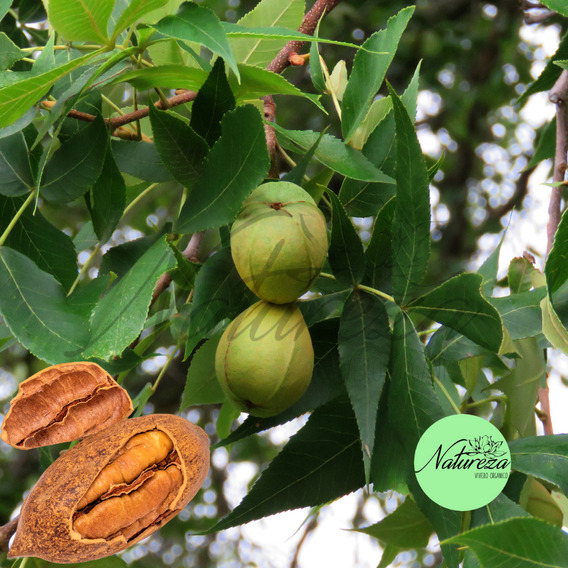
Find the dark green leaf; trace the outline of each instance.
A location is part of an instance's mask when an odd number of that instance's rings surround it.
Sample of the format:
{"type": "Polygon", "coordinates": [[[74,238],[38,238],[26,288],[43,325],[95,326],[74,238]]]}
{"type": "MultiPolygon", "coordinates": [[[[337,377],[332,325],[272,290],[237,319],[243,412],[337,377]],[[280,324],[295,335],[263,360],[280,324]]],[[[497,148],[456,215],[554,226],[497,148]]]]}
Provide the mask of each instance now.
{"type": "Polygon", "coordinates": [[[426,315],[433,320],[452,328],[476,343],[490,350],[498,352],[503,339],[502,321],[498,312],[480,293],[483,278],[480,274],[464,273],[448,280],[438,287],[410,304],[408,309],[414,309],[426,315]]]}
{"type": "Polygon", "coordinates": [[[343,97],[342,106],[342,132],[345,140],[349,141],[356,129],[364,118],[374,97],[382,83],[388,68],[395,54],[400,38],[406,27],[414,11],[414,5],[402,10],[395,16],[389,19],[386,29],[375,33],[366,40],[360,50],[356,53],[350,78],[343,97]]]}
{"type": "Polygon", "coordinates": [[[296,164],[281,180],[286,181],[302,186],[307,169],[308,166],[314,156],[316,150],[323,135],[323,132],[318,139],[301,158],[296,164]]]}
{"type": "Polygon", "coordinates": [[[209,150],[207,142],[183,121],[167,111],[161,111],[150,105],[150,119],[154,136],[154,142],[163,163],[170,172],[184,187],[191,188],[199,177],[202,169],[202,163],[209,150]]]}
{"type": "Polygon", "coordinates": [[[89,337],[87,321],[75,313],[66,302],[63,288],[52,276],[40,270],[29,258],[14,250],[4,246],[0,248],[0,313],[12,333],[23,346],[39,358],[51,364],[81,360],[81,352],[89,337]]]}
{"type": "MultiPolygon", "coordinates": [[[[29,206],[22,214],[10,233],[5,244],[25,255],[34,262],[42,270],[49,273],[57,279],[67,292],[77,276],[77,269],[75,248],[71,239],[64,233],[47,221],[40,211],[33,212],[29,206]]],[[[11,198],[0,196],[0,232],[4,231],[12,220],[24,202],[24,198],[11,198]]]]}
{"type": "Polygon", "coordinates": [[[253,297],[251,293],[245,285],[237,272],[231,256],[230,249],[225,248],[208,258],[200,270],[195,280],[195,285],[190,314],[190,318],[185,352],[188,357],[200,340],[207,337],[223,319],[231,319],[249,306],[253,297]]]}
{"type": "Polygon", "coordinates": [[[85,358],[96,357],[107,360],[114,356],[119,355],[139,334],[142,330],[146,319],[152,295],[158,278],[165,272],[175,266],[175,258],[164,237],[153,245],[101,300],[93,311],[90,328],[90,341],[83,354],[85,358]]]}
{"type": "Polygon", "coordinates": [[[509,447],[511,452],[512,468],[517,471],[527,474],[556,485],[564,494],[568,493],[568,434],[559,434],[557,435],[536,436],[522,438],[509,442],[509,447]]]}
{"type": "Polygon", "coordinates": [[[433,334],[426,347],[426,354],[433,363],[440,364],[443,362],[454,361],[485,354],[487,350],[479,345],[471,341],[449,327],[443,326],[433,334]]]}
{"type": "Polygon", "coordinates": [[[332,203],[332,219],[331,234],[328,259],[334,275],[338,281],[350,285],[359,283],[363,278],[365,267],[365,259],[362,243],[356,230],[336,195],[330,191],[326,191],[332,203]]]}
{"type": "Polygon", "coordinates": [[[225,74],[224,62],[221,58],[217,58],[213,67],[205,82],[198,92],[193,104],[190,124],[192,128],[212,146],[221,135],[221,121],[224,114],[235,108],[235,99],[231,90],[225,74]]]}
{"type": "Polygon", "coordinates": [[[108,142],[108,132],[103,118],[99,115],[91,123],[61,145],[46,164],[43,174],[40,190],[42,196],[49,201],[60,203],[69,202],[83,195],[97,180],[101,173],[105,159],[108,142]]]}
{"type": "MultiPolygon", "coordinates": [[[[414,473],[410,473],[408,480],[413,497],[422,512],[430,522],[435,530],[440,541],[453,536],[462,530],[462,514],[460,511],[450,510],[439,505],[426,496],[419,484],[414,473]]],[[[446,564],[448,568],[458,568],[459,564],[459,554],[456,546],[446,543],[442,543],[441,548],[446,564]]]]}
{"type": "Polygon", "coordinates": [[[193,289],[196,276],[201,266],[200,264],[191,261],[186,258],[178,248],[172,247],[175,256],[177,261],[177,267],[170,272],[173,281],[185,290],[189,291],[193,289]]]}
{"type": "Polygon", "coordinates": [[[216,524],[210,531],[218,531],[283,511],[309,506],[316,506],[350,493],[363,486],[364,476],[357,425],[349,402],[342,398],[324,405],[313,412],[307,423],[289,442],[258,479],[248,494],[232,512],[216,524]]]}
{"type": "Polygon", "coordinates": [[[183,4],[177,14],[168,16],[153,26],[157,30],[164,35],[189,42],[196,42],[201,44],[223,59],[239,79],[239,72],[236,61],[220,21],[211,9],[188,2],[183,4]]]}
{"type": "Polygon", "coordinates": [[[395,318],[393,333],[391,357],[391,384],[389,392],[389,414],[393,412],[393,421],[397,426],[408,451],[413,451],[419,438],[428,427],[437,420],[444,416],[435,395],[430,375],[430,370],[424,354],[424,348],[408,315],[400,311],[395,318]]]}
{"type": "Polygon", "coordinates": [[[427,268],[430,246],[430,221],[429,184],[427,170],[412,120],[399,97],[390,88],[396,125],[396,146],[397,164],[396,169],[397,197],[392,227],[393,243],[392,247],[393,261],[393,271],[392,280],[394,297],[399,304],[406,304],[422,282],[427,268]]]}
{"type": "Polygon", "coordinates": [[[126,274],[134,265],[150,248],[155,242],[161,238],[162,234],[154,234],[148,236],[139,238],[116,246],[110,249],[104,254],[99,271],[100,275],[108,274],[111,272],[115,274],[120,278],[126,274]]]}
{"type": "Polygon", "coordinates": [[[510,296],[491,298],[490,302],[498,311],[508,332],[513,340],[537,336],[542,332],[542,313],[540,307],[540,303],[546,295],[546,288],[542,287],[535,290],[515,294],[510,296]]]}
{"type": "Polygon", "coordinates": [[[27,194],[34,184],[26,142],[22,132],[16,132],[10,136],[0,139],[0,194],[7,196],[17,196],[27,194]]]}
{"type": "MultiPolygon", "coordinates": [[[[315,158],[323,164],[330,168],[347,177],[360,180],[390,183],[395,182],[392,178],[386,175],[374,166],[362,153],[347,145],[342,141],[329,134],[324,134],[315,152],[315,158]]],[[[280,139],[288,140],[304,151],[308,151],[317,141],[321,134],[309,130],[305,131],[287,130],[274,123],[275,129],[280,139]]]]}
{"type": "Polygon", "coordinates": [[[217,379],[215,368],[215,359],[216,351],[221,335],[218,334],[205,342],[192,356],[182,400],[179,410],[180,412],[193,405],[222,403],[226,398],[217,379]]]}
{"type": "Polygon", "coordinates": [[[220,445],[227,445],[238,440],[287,422],[327,403],[345,393],[345,389],[340,371],[337,346],[338,326],[338,317],[320,322],[309,328],[313,344],[315,364],[312,378],[309,387],[302,397],[291,407],[277,416],[266,418],[261,418],[250,416],[227,438],[220,443],[220,445]]]}
{"type": "Polygon", "coordinates": [[[549,8],[553,11],[558,13],[568,18],[568,7],[563,0],[542,0],[541,3],[549,8]]]}
{"type": "MultiPolygon", "coordinates": [[[[310,48],[310,52],[309,69],[312,82],[316,90],[322,93],[326,91],[326,84],[322,64],[320,57],[319,50],[317,42],[312,42],[310,48]]],[[[320,22],[319,21],[313,36],[318,38],[319,34],[319,26],[320,22]]]]}
{"type": "Polygon", "coordinates": [[[365,250],[365,274],[364,283],[374,288],[387,292],[391,292],[392,256],[391,250],[392,232],[392,220],[394,215],[396,198],[393,198],[385,204],[376,217],[370,242],[365,250]]]}
{"type": "MultiPolygon", "coordinates": [[[[362,153],[378,168],[389,176],[394,177],[396,172],[395,122],[391,98],[387,97],[374,102],[364,122],[356,131],[352,140],[352,144],[364,136],[367,128],[371,129],[362,148],[362,153]]],[[[382,183],[364,182],[345,178],[338,196],[351,216],[375,216],[381,207],[396,194],[396,188],[394,179],[389,183],[382,183]]],[[[408,111],[410,117],[415,117],[419,82],[419,65],[401,99],[408,111]]]]}
{"type": "Polygon", "coordinates": [[[431,524],[411,498],[407,497],[403,503],[392,513],[388,515],[381,521],[375,524],[365,528],[355,530],[369,535],[381,541],[381,543],[394,545],[401,548],[413,549],[426,547],[433,529],[431,524]]]}
{"type": "Polygon", "coordinates": [[[391,339],[388,315],[382,300],[376,296],[362,291],[354,290],[345,303],[341,317],[339,332],[339,351],[341,366],[341,371],[359,427],[365,468],[366,480],[369,484],[372,450],[374,446],[377,412],[384,384],[390,353],[391,339]]]}
{"type": "Polygon", "coordinates": [[[174,178],[164,166],[159,155],[155,145],[144,142],[134,142],[119,140],[112,140],[111,145],[116,163],[120,171],[127,173],[138,178],[151,182],[159,182],[172,181],[174,178]]]}
{"type": "Polygon", "coordinates": [[[345,302],[350,293],[349,289],[344,291],[322,295],[313,299],[299,301],[298,305],[303,316],[307,326],[310,327],[316,323],[332,317],[340,316],[345,302]]]}
{"type": "Polygon", "coordinates": [[[472,511],[472,517],[471,528],[505,520],[512,517],[517,517],[530,516],[528,512],[519,505],[506,496],[505,494],[501,493],[495,499],[485,506],[472,511]]]}
{"type": "Polygon", "coordinates": [[[111,236],[118,223],[122,217],[124,211],[126,199],[126,192],[124,180],[114,160],[110,144],[107,148],[106,156],[101,173],[99,177],[92,187],[91,192],[91,216],[94,229],[101,243],[106,242],[111,236]]]}
{"type": "Polygon", "coordinates": [[[4,70],[8,69],[16,62],[20,60],[25,56],[18,46],[15,45],[8,37],[5,33],[0,33],[0,70],[4,70]]]}
{"type": "Polygon", "coordinates": [[[497,566],[504,568],[568,568],[568,536],[559,528],[535,518],[513,518],[504,521],[476,528],[446,540],[446,542],[469,547],[474,553],[480,562],[482,568],[493,568],[497,566]]]}
{"type": "Polygon", "coordinates": [[[568,254],[568,213],[565,211],[555,234],[554,239],[553,246],[547,258],[545,266],[545,273],[548,290],[550,297],[554,299],[554,295],[568,279],[568,263],[565,261],[568,254]]]}
{"type": "Polygon", "coordinates": [[[260,114],[254,106],[245,105],[225,114],[221,122],[222,132],[221,137],[209,153],[205,161],[202,174],[185,203],[175,226],[176,232],[189,233],[228,224],[234,220],[244,200],[251,191],[260,184],[268,171],[269,161],[263,124],[260,114]]]}

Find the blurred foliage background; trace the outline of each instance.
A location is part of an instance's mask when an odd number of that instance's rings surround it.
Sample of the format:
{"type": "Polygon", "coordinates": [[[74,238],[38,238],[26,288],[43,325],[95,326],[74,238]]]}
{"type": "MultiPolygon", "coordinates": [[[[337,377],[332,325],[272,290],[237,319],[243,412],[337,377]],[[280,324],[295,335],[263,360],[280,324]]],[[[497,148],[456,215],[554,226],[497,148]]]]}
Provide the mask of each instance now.
{"type": "MultiPolygon", "coordinates": [[[[421,60],[418,130],[426,152],[433,162],[444,157],[432,187],[433,222],[431,229],[435,243],[430,263],[430,282],[439,281],[463,269],[482,250],[484,239],[493,241],[510,219],[529,215],[532,201],[528,185],[536,164],[530,162],[537,142],[553,111],[546,107],[546,94],[531,97],[520,106],[516,100],[540,73],[564,32],[562,19],[553,17],[537,23],[524,23],[526,5],[520,0],[504,0],[494,4],[473,0],[418,0],[416,12],[409,25],[387,77],[398,93],[405,88],[421,60]]],[[[228,512],[246,491],[246,486],[286,440],[289,431],[250,437],[229,450],[214,450],[210,477],[190,507],[144,544],[137,545],[122,555],[133,567],[178,566],[212,567],[265,566],[316,566],[293,549],[284,559],[244,537],[238,528],[218,534],[186,538],[187,533],[201,530],[228,512]]],[[[127,376],[124,385],[133,396],[155,378],[167,360],[172,360],[146,412],[177,412],[190,360],[182,361],[157,331],[153,339],[154,356],[127,376]]],[[[320,36],[359,43],[386,24],[387,19],[411,2],[392,0],[345,0],[321,23],[320,36]]],[[[0,524],[9,521],[44,465],[50,461],[49,453],[15,451],[3,443],[0,447],[0,524]]],[[[16,0],[0,27],[19,47],[46,43],[45,14],[41,0],[16,0]]],[[[163,225],[170,208],[167,183],[133,208],[109,244],[113,245],[152,233],[151,227],[163,225]]],[[[0,353],[0,420],[6,411],[19,382],[39,370],[43,364],[14,343],[0,353]]],[[[306,101],[276,96],[278,122],[288,128],[322,130],[331,122],[331,133],[340,134],[332,112],[326,116],[306,101]]],[[[393,496],[359,492],[344,526],[363,526],[379,519],[367,518],[370,511],[388,510],[393,496]]],[[[87,214],[80,201],[76,207],[59,210],[46,206],[43,212],[55,225],[66,228],[71,236],[84,238],[79,232],[87,214]]],[[[254,0],[205,0],[223,20],[236,21],[256,4],[254,0]]],[[[330,70],[343,58],[349,70],[354,53],[346,48],[324,44],[319,49],[330,70]]],[[[292,549],[309,545],[311,535],[321,529],[316,512],[303,526],[290,527],[289,536],[299,529],[292,549]]],[[[202,426],[214,437],[218,407],[201,407],[188,413],[188,418],[202,426]]],[[[399,558],[394,565],[433,566],[442,561],[434,554],[421,551],[399,558]]],[[[289,68],[284,75],[301,89],[313,92],[307,68],[289,68]]],[[[356,566],[376,566],[379,556],[378,547],[373,558],[359,553],[356,566]]],[[[79,248],[79,266],[91,253],[88,240],[79,248]]],[[[369,537],[352,534],[355,545],[371,541],[369,537]]],[[[541,149],[540,158],[552,157],[553,147],[541,149]]],[[[366,219],[356,220],[363,232],[370,229],[366,219]]],[[[26,69],[26,62],[18,62],[14,69],[26,69]]],[[[536,220],[543,228],[546,218],[536,220]]],[[[60,448],[51,448],[54,457],[60,448]]],[[[540,167],[550,168],[550,160],[540,167]]],[[[112,95],[119,101],[122,93],[112,95]]]]}

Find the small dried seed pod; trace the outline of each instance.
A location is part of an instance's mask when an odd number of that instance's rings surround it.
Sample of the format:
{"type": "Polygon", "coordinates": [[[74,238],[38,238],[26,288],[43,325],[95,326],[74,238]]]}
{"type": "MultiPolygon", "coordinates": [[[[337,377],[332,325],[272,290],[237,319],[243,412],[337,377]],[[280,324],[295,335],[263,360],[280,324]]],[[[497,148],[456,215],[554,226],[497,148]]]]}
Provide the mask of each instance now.
{"type": "Polygon", "coordinates": [[[18,393],[11,403],[10,409],[3,422],[0,436],[5,442],[19,449],[28,449],[72,441],[95,433],[127,417],[133,411],[132,402],[126,391],[103,369],[94,362],[74,362],[51,366],[35,374],[20,384],[18,393]]]}
{"type": "Polygon", "coordinates": [[[33,556],[59,563],[75,563],[93,560],[117,553],[152,534],[179,513],[195,495],[203,483],[209,469],[209,439],[202,429],[179,416],[157,414],[123,421],[95,435],[90,436],[63,454],[45,471],[24,501],[13,543],[8,553],[8,557],[33,556]]]}

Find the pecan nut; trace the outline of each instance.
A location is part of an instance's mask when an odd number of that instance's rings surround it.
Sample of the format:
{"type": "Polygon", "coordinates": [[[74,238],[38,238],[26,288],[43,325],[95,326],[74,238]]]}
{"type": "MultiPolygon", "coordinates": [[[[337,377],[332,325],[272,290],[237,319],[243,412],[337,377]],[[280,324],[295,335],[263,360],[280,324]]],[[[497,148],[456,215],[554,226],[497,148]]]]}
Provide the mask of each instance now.
{"type": "Polygon", "coordinates": [[[63,454],[45,471],[24,501],[16,533],[8,557],[33,556],[59,563],[85,562],[117,553],[153,533],[179,513],[195,495],[203,483],[209,469],[209,439],[202,429],[179,416],[157,414],[126,420],[87,438],[63,454]]]}
{"type": "Polygon", "coordinates": [[[74,362],[51,366],[35,374],[20,384],[18,393],[11,403],[10,409],[3,422],[0,437],[9,444],[20,449],[26,449],[72,441],[95,433],[127,417],[133,411],[132,402],[126,391],[100,366],[91,362],[74,362]]]}

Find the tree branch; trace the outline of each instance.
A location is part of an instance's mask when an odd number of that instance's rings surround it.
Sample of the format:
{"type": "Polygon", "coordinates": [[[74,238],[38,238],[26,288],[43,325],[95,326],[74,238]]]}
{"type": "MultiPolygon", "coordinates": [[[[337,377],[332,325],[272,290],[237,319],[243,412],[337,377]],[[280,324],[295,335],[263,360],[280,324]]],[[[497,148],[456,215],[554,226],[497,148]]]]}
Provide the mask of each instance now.
{"type": "MultiPolygon", "coordinates": [[[[123,126],[149,116],[149,107],[147,107],[110,119],[104,119],[111,133],[123,126]]],[[[193,91],[184,91],[167,99],[167,104],[169,108],[189,102],[195,99],[197,93],[193,91]]],[[[95,115],[90,114],[71,109],[66,116],[82,121],[91,122],[95,119],[95,115]]],[[[55,101],[42,101],[42,106],[47,109],[51,109],[56,103],[55,101]]],[[[155,107],[159,109],[164,109],[164,102],[160,100],[155,103],[155,107]]]]}
{"type": "MultiPolygon", "coordinates": [[[[568,100],[568,71],[563,70],[559,78],[549,93],[549,100],[556,105],[556,118],[557,122],[556,135],[556,145],[553,178],[553,182],[558,183],[564,181],[567,164],[568,141],[566,103],[568,100]]],[[[547,228],[547,247],[546,251],[547,255],[551,250],[555,234],[559,224],[561,216],[561,187],[553,187],[551,194],[548,211],[549,217],[547,228]]]]}
{"type": "Polygon", "coordinates": [[[10,521],[6,524],[0,527],[0,552],[7,551],[9,546],[9,541],[10,539],[16,531],[19,518],[19,516],[14,519],[10,521]]]}
{"type": "Polygon", "coordinates": [[[540,410],[539,417],[543,425],[544,435],[554,435],[550,411],[549,388],[548,386],[545,388],[539,388],[538,392],[538,396],[540,404],[540,410]]]}
{"type": "MultiPolygon", "coordinates": [[[[319,21],[339,4],[341,0],[317,0],[310,10],[305,15],[303,21],[298,31],[309,35],[313,35],[319,21]]],[[[290,56],[297,53],[305,43],[304,41],[289,41],[286,45],[277,55],[267,67],[268,70],[277,73],[281,73],[284,69],[290,65],[290,56]]]]}

